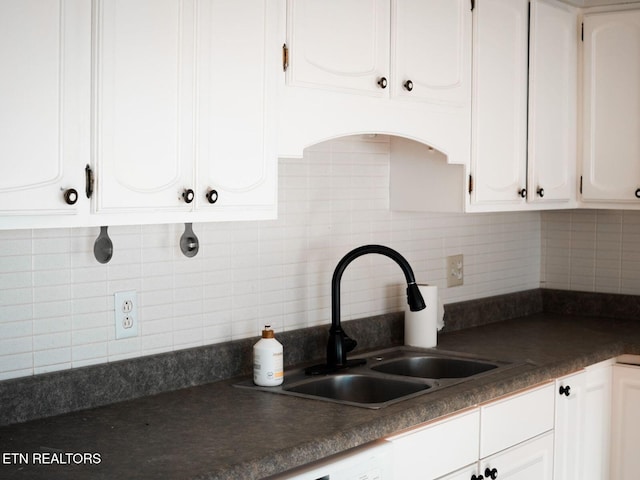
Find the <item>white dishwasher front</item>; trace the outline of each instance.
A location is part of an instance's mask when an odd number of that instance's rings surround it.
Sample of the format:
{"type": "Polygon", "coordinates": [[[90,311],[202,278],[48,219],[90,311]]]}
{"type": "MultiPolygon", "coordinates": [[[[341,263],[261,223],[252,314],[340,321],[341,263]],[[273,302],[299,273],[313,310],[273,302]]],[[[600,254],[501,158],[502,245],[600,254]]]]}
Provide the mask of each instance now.
{"type": "Polygon", "coordinates": [[[392,460],[393,450],[392,445],[384,440],[380,440],[364,445],[288,471],[268,478],[271,480],[392,480],[393,470],[393,464],[392,460]]]}

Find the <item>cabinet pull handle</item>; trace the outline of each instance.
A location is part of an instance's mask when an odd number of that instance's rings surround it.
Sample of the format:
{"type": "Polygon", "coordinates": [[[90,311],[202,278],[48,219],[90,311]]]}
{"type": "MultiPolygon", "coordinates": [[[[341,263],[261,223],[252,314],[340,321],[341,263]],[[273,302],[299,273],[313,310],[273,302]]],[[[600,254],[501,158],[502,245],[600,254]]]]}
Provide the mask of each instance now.
{"type": "Polygon", "coordinates": [[[560,386],[559,390],[559,394],[561,395],[570,396],[570,386],[565,386],[567,387],[561,386],[560,386]]]}
{"type": "Polygon", "coordinates": [[[78,191],[72,188],[71,189],[67,189],[64,193],[64,198],[65,202],[69,205],[73,205],[77,202],[78,198],[78,191]]]}
{"type": "Polygon", "coordinates": [[[498,475],[498,472],[496,468],[490,469],[487,466],[484,473],[485,477],[491,478],[492,480],[496,480],[498,475]]]}
{"type": "Polygon", "coordinates": [[[191,189],[185,189],[182,194],[182,197],[187,204],[191,203],[194,199],[194,191],[191,189]]]}
{"type": "Polygon", "coordinates": [[[518,191],[518,195],[522,197],[522,198],[526,198],[527,194],[527,192],[526,188],[524,188],[518,191]]]}
{"type": "Polygon", "coordinates": [[[411,80],[407,80],[403,85],[406,90],[410,92],[412,91],[414,86],[412,81],[411,80]]]}
{"type": "Polygon", "coordinates": [[[215,204],[218,199],[218,193],[215,189],[211,189],[207,192],[206,197],[207,199],[210,204],[215,204]]]}
{"type": "Polygon", "coordinates": [[[380,77],[377,83],[381,89],[385,89],[387,87],[388,81],[386,77],[380,77]]]}
{"type": "Polygon", "coordinates": [[[537,189],[537,193],[541,198],[544,197],[544,189],[540,187],[537,189]]]}
{"type": "Polygon", "coordinates": [[[638,188],[635,192],[635,194],[636,198],[640,198],[640,188],[638,188]]]}

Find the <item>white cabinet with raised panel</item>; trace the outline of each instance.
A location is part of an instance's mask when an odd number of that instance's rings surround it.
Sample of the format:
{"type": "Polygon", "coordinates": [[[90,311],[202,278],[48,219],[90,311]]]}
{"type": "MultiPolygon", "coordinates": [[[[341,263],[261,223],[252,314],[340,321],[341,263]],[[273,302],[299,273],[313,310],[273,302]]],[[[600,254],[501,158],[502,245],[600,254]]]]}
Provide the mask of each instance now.
{"type": "Polygon", "coordinates": [[[609,478],[611,433],[612,397],[613,365],[615,360],[610,360],[586,367],[585,410],[585,421],[582,439],[583,461],[582,480],[600,480],[609,478]]]}
{"type": "Polygon", "coordinates": [[[586,373],[582,371],[556,380],[555,385],[556,404],[554,433],[555,437],[554,478],[569,480],[584,480],[584,437],[586,406],[586,373]]]}
{"type": "Polygon", "coordinates": [[[471,0],[335,0],[319,2],[312,0],[289,0],[282,15],[286,18],[285,71],[280,86],[280,106],[278,151],[283,157],[300,156],[304,147],[327,139],[350,134],[379,133],[408,137],[430,145],[445,153],[449,162],[467,164],[469,160],[471,83],[471,0]]]}
{"type": "Polygon", "coordinates": [[[471,173],[473,180],[471,203],[477,205],[517,205],[525,203],[526,192],[522,193],[526,188],[527,118],[528,0],[478,0],[474,14],[474,81],[471,173]]]}
{"type": "Polygon", "coordinates": [[[537,209],[550,202],[554,208],[570,206],[574,198],[577,133],[577,10],[554,0],[479,0],[474,19],[474,112],[471,174],[473,178],[470,201],[470,210],[509,210],[531,208],[527,203],[535,203],[537,209]]]}
{"type": "Polygon", "coordinates": [[[565,208],[575,204],[577,147],[577,121],[578,17],[576,9],[555,0],[533,0],[530,5],[529,85],[527,184],[527,200],[538,205],[547,204],[565,208]]]}
{"type": "Polygon", "coordinates": [[[5,0],[0,3],[0,63],[4,72],[0,76],[0,228],[71,225],[88,210],[88,202],[85,196],[84,166],[89,162],[89,121],[91,18],[91,4],[82,0],[63,0],[56,2],[45,0],[5,0]]]}
{"type": "Polygon", "coordinates": [[[586,206],[614,205],[618,208],[640,207],[640,88],[640,10],[627,10],[615,12],[586,14],[583,19],[584,36],[583,51],[583,132],[582,193],[581,198],[586,206]]]}
{"type": "Polygon", "coordinates": [[[640,457],[637,452],[637,446],[640,441],[640,397],[640,369],[639,360],[636,355],[631,364],[617,364],[613,366],[612,422],[611,427],[611,478],[615,480],[637,480],[640,469],[640,457]]]}
{"type": "Polygon", "coordinates": [[[267,75],[269,65],[265,44],[273,40],[271,27],[273,21],[265,3],[257,0],[240,3],[227,0],[141,0],[137,1],[99,0],[96,4],[94,163],[96,180],[95,211],[100,214],[127,213],[126,222],[138,221],[153,211],[155,222],[198,220],[268,218],[275,216],[277,177],[273,122],[269,122],[265,113],[270,109],[274,84],[267,75]]]}

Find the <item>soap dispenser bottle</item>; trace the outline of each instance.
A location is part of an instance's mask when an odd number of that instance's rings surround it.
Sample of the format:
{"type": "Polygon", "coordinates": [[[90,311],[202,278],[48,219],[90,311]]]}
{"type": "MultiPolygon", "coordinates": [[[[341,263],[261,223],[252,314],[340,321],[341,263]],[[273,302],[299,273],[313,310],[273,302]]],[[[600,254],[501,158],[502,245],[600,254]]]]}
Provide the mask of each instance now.
{"type": "Polygon", "coordinates": [[[283,345],[275,339],[274,331],[267,324],[262,332],[262,338],[253,346],[253,369],[254,373],[253,378],[255,384],[259,386],[277,386],[282,384],[284,379],[283,366],[283,345]]]}

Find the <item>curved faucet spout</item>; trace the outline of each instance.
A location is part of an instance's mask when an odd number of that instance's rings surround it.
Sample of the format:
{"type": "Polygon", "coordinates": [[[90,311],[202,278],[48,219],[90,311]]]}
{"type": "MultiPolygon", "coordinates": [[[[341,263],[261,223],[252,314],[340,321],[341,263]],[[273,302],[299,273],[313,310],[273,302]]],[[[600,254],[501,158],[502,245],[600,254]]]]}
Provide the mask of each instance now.
{"type": "Polygon", "coordinates": [[[346,354],[355,348],[356,342],[348,337],[341,328],[340,307],[340,285],[343,272],[352,261],[363,255],[371,253],[381,254],[390,258],[398,264],[404,273],[407,283],[407,297],[411,311],[417,311],[425,308],[424,300],[415,281],[413,270],[405,258],[398,252],[388,247],[380,245],[365,245],[352,250],[343,257],[337,265],[332,278],[332,321],[327,348],[327,365],[331,368],[343,368],[347,366],[346,354]]]}

